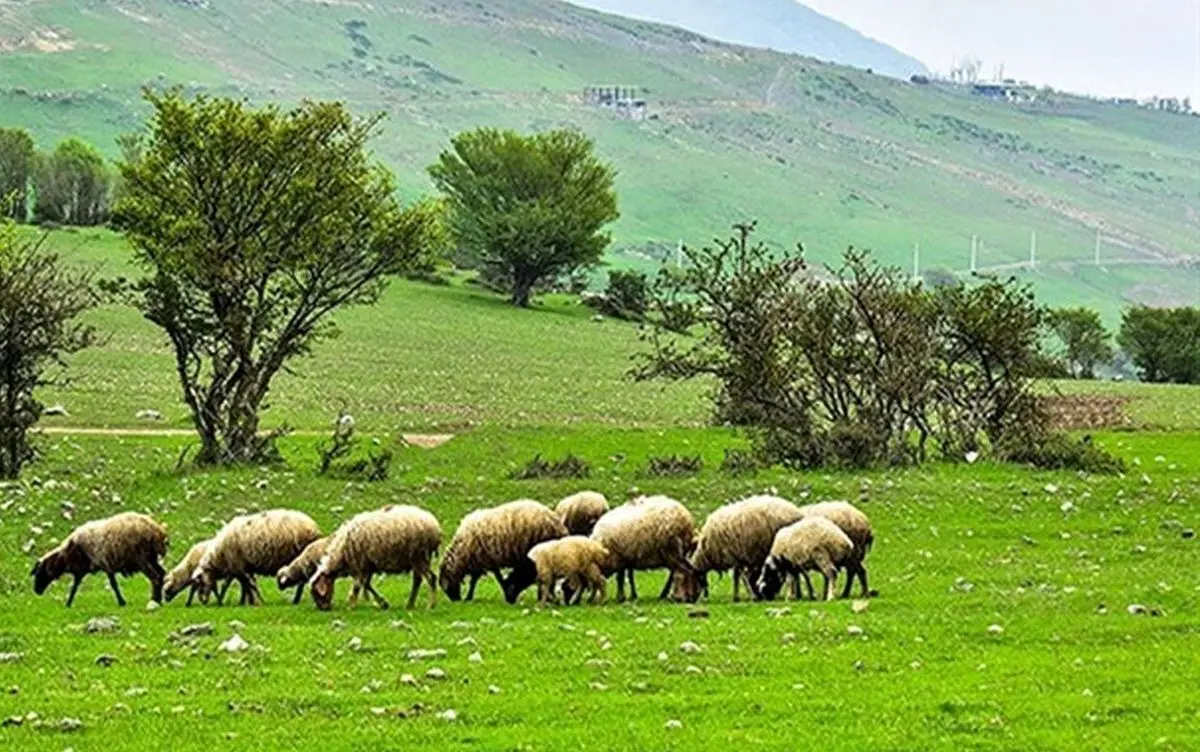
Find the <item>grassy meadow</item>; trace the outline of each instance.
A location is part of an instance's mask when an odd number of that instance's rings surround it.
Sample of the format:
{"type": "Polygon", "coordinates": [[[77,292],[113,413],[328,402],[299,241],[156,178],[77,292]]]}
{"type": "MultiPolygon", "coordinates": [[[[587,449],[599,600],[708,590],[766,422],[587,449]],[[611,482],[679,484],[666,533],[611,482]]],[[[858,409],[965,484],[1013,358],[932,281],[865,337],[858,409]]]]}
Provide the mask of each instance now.
{"type": "MultiPolygon", "coordinates": [[[[163,340],[135,311],[114,307],[90,314],[109,341],[72,359],[69,386],[42,395],[71,413],[44,421],[62,432],[42,436],[44,455],[17,483],[0,486],[0,746],[20,750],[413,747],[499,749],[794,749],[801,744],[833,749],[1195,749],[1200,743],[1194,654],[1200,626],[1196,503],[1200,498],[1200,390],[1110,383],[1084,387],[1126,394],[1136,430],[1095,434],[1096,440],[1129,463],[1124,477],[1101,477],[980,463],[884,471],[729,475],[719,470],[723,453],[744,441],[727,430],[705,427],[704,385],[635,385],[624,378],[638,332],[553,296],[533,311],[517,311],[468,286],[437,287],[395,283],[378,306],[341,314],[342,337],[323,344],[274,390],[268,423],[325,430],[339,408],[351,410],[365,434],[391,444],[401,430],[449,430],[456,438],[433,451],[398,445],[390,479],[370,485],[316,476],[315,436],[300,433],[282,442],[287,467],[180,472],[175,467],[187,437],[71,434],[70,428],[186,427],[163,340]],[[730,603],[729,579],[718,580],[702,610],[654,601],[664,575],[643,572],[638,604],[539,609],[528,591],[519,606],[506,606],[494,582],[481,583],[478,601],[404,611],[409,578],[385,578],[379,586],[395,608],[346,608],[344,581],[332,613],[291,602],[265,581],[263,607],[166,605],[150,612],[144,578],[121,582],[130,607],[118,609],[101,575],[86,579],[73,609],[64,609],[67,581],[36,598],[28,574],[32,561],[80,522],[128,509],[150,512],[172,532],[168,565],[235,513],[284,506],[303,509],[328,531],[358,511],[393,503],[418,503],[437,514],[447,537],[471,509],[522,497],[551,502],[585,486],[620,502],[636,493],[670,493],[701,518],[725,501],[765,491],[801,500],[849,498],[870,515],[878,537],[867,563],[878,596],[867,603],[730,603]],[[588,480],[513,481],[509,475],[536,454],[555,459],[572,452],[591,463],[588,480]],[[705,469],[693,477],[655,478],[645,472],[650,456],[702,455],[705,469]],[[115,616],[118,631],[88,634],[86,623],[115,616]],[[227,654],[219,646],[237,632],[251,648],[227,654]],[[137,422],[142,407],[162,410],[164,423],[137,422]],[[212,634],[180,638],[181,629],[204,622],[212,634]],[[446,650],[432,659],[409,658],[409,650],[446,650]]],[[[55,247],[108,275],[129,274],[128,253],[107,233],[52,235],[55,247]]]]}

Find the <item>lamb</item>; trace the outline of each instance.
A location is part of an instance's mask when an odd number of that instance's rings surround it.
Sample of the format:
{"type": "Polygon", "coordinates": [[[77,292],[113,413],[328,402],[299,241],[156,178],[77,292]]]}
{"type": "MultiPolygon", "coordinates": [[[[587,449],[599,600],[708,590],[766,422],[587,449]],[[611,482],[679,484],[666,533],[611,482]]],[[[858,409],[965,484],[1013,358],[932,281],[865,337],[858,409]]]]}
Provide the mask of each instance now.
{"type": "Polygon", "coordinates": [[[574,536],[589,536],[594,528],[595,524],[609,509],[606,498],[602,494],[591,491],[583,491],[562,499],[555,508],[570,534],[574,536]]]}
{"type": "Polygon", "coordinates": [[[674,575],[678,572],[689,573],[691,568],[687,558],[692,547],[695,534],[695,525],[691,513],[679,502],[663,496],[637,498],[608,512],[597,522],[591,538],[609,550],[613,558],[612,569],[617,572],[618,600],[625,601],[624,580],[628,574],[631,599],[638,599],[633,571],[638,570],[665,568],[670,569],[670,575],[660,595],[660,600],[667,598],[674,575]]]}
{"type": "Polygon", "coordinates": [[[238,581],[242,589],[242,605],[262,602],[255,578],[259,575],[275,576],[280,568],[290,563],[311,543],[322,536],[314,521],[306,514],[291,510],[277,509],[232,518],[214,537],[211,547],[204,553],[193,575],[193,580],[199,584],[199,594],[204,597],[211,593],[216,581],[231,578],[238,581]]]}
{"type": "MultiPolygon", "coordinates": [[[[199,592],[200,588],[194,579],[193,575],[204,554],[211,547],[213,540],[209,539],[195,544],[178,564],[166,576],[164,583],[164,597],[166,602],[170,602],[177,595],[186,588],[190,588],[186,606],[191,606],[194,598],[199,592]]],[[[233,580],[227,578],[217,593],[217,600],[219,604],[223,602],[224,597],[233,580]]],[[[207,601],[207,595],[201,595],[202,602],[207,601]]]]}
{"type": "Polygon", "coordinates": [[[417,507],[400,505],[362,513],[348,520],[330,537],[326,551],[309,583],[314,602],[320,610],[329,610],[332,606],[335,579],[344,576],[354,577],[355,587],[350,596],[350,608],[356,607],[359,590],[372,596],[382,610],[390,605],[372,586],[371,579],[376,573],[393,574],[412,572],[413,581],[407,607],[414,607],[423,578],[427,581],[430,592],[430,608],[436,607],[437,589],[432,567],[432,561],[442,542],[441,524],[431,513],[417,507]]]}
{"type": "Polygon", "coordinates": [[[539,543],[568,536],[568,530],[557,514],[544,505],[531,500],[520,500],[472,512],[461,521],[443,557],[439,577],[442,588],[451,600],[460,601],[463,578],[470,577],[466,600],[472,600],[479,579],[487,572],[493,573],[502,586],[504,581],[502,570],[516,567],[522,563],[531,549],[539,543]]]}
{"type": "Polygon", "coordinates": [[[792,598],[798,593],[798,578],[803,578],[810,596],[815,598],[815,592],[806,572],[813,570],[820,571],[824,578],[823,600],[831,599],[838,569],[846,565],[853,555],[855,547],[852,541],[836,524],[821,516],[814,515],[802,519],[778,532],[759,579],[758,588],[764,598],[774,599],[788,577],[793,580],[792,598]]]}
{"type": "Polygon", "coordinates": [[[83,578],[91,573],[104,572],[107,576],[118,605],[124,607],[126,602],[121,593],[116,578],[117,573],[127,577],[137,572],[145,574],[152,584],[152,599],[161,604],[165,571],[161,563],[168,544],[168,536],[164,527],[146,515],[129,512],[82,524],[54,549],[40,558],[31,571],[35,593],[41,595],[55,581],[67,573],[74,577],[66,603],[70,608],[83,578]]]}
{"type": "Polygon", "coordinates": [[[800,520],[803,516],[799,508],[788,500],[774,496],[754,496],[722,507],[710,514],[699,533],[696,549],[689,560],[692,570],[690,574],[682,574],[677,578],[676,595],[678,599],[693,602],[708,589],[707,574],[712,571],[723,572],[733,569],[733,601],[739,601],[739,586],[743,581],[754,596],[758,597],[756,582],[762,566],[769,554],[778,531],[800,520]]]}
{"type": "Polygon", "coordinates": [[[592,589],[592,602],[603,603],[606,597],[606,575],[613,570],[611,554],[604,546],[585,536],[576,535],[541,543],[531,549],[523,562],[514,568],[507,581],[503,583],[506,600],[511,604],[516,602],[521,592],[536,581],[538,585],[538,598],[541,603],[549,603],[554,599],[555,587],[559,580],[564,581],[564,592],[573,593],[578,604],[585,589],[592,589]]]}
{"type": "Polygon", "coordinates": [[[296,592],[293,599],[293,605],[298,604],[302,597],[305,585],[315,573],[322,557],[326,554],[330,537],[323,537],[312,542],[292,561],[278,570],[275,576],[280,592],[295,586],[296,592]]]}
{"type": "Polygon", "coordinates": [[[860,580],[862,597],[867,597],[873,593],[868,589],[867,574],[863,561],[872,548],[874,537],[871,523],[865,514],[848,502],[840,501],[832,501],[803,506],[799,509],[803,517],[819,516],[829,520],[839,527],[850,539],[854,545],[853,555],[845,562],[848,576],[841,597],[845,598],[849,597],[855,576],[860,580]]]}

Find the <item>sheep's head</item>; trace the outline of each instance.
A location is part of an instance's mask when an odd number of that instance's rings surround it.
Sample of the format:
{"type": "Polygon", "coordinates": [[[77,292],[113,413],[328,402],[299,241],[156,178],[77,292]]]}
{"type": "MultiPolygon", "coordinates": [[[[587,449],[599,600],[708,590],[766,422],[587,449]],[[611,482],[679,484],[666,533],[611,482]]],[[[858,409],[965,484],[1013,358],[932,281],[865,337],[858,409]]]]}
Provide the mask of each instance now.
{"type": "Polygon", "coordinates": [[[280,568],[277,573],[276,579],[279,590],[283,591],[301,584],[305,581],[304,573],[298,571],[290,565],[280,568]]]}
{"type": "Polygon", "coordinates": [[[319,610],[327,611],[331,609],[334,596],[334,579],[332,575],[323,571],[319,571],[313,577],[310,582],[310,589],[315,604],[319,610]]]}
{"type": "Polygon", "coordinates": [[[537,578],[536,566],[532,560],[526,558],[512,570],[508,578],[501,582],[506,601],[510,604],[515,604],[522,592],[536,582],[537,578]]]}
{"type": "Polygon", "coordinates": [[[461,578],[455,574],[448,571],[444,564],[439,574],[439,583],[442,589],[450,600],[455,602],[460,601],[462,596],[461,589],[461,578]]]}
{"type": "Polygon", "coordinates": [[[778,594],[784,583],[786,576],[777,557],[772,556],[768,558],[764,564],[757,582],[758,596],[766,600],[773,600],[778,594]]]}
{"type": "Polygon", "coordinates": [[[34,579],[34,590],[37,595],[43,594],[50,585],[69,571],[86,571],[86,556],[80,546],[72,541],[67,542],[40,558],[32,569],[30,574],[34,579]]]}
{"type": "Polygon", "coordinates": [[[209,570],[198,567],[193,573],[190,579],[190,584],[196,589],[196,595],[200,598],[202,603],[207,603],[208,598],[214,591],[216,583],[213,573],[209,570]]]}
{"type": "Polygon", "coordinates": [[[688,570],[681,569],[673,574],[674,584],[672,595],[673,599],[679,602],[694,603],[699,600],[700,596],[708,591],[707,573],[694,569],[688,570]]]}
{"type": "Polygon", "coordinates": [[[176,570],[171,570],[164,579],[163,590],[164,601],[169,602],[177,595],[192,584],[191,579],[185,575],[183,575],[176,570]]]}

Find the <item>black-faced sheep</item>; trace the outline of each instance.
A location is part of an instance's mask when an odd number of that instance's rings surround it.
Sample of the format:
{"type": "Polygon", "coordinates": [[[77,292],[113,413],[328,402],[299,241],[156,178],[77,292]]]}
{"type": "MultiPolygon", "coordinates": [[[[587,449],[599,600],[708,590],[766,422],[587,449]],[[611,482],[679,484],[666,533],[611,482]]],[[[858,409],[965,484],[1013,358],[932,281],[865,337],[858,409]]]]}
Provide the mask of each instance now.
{"type": "Polygon", "coordinates": [[[503,586],[504,578],[502,570],[516,567],[524,561],[529,551],[537,544],[567,536],[568,530],[557,514],[544,505],[534,501],[521,500],[503,504],[494,508],[474,511],[463,518],[443,556],[439,576],[441,587],[452,601],[460,601],[463,578],[470,578],[466,600],[473,600],[478,579],[490,571],[503,586]]]}
{"type": "Polygon", "coordinates": [[[799,577],[806,583],[810,597],[816,598],[807,571],[820,571],[824,579],[823,600],[830,600],[838,569],[846,565],[855,548],[849,537],[834,523],[822,516],[810,516],[778,532],[757,584],[764,599],[773,599],[789,577],[793,580],[792,596],[796,593],[799,577]]]}
{"type": "Polygon", "coordinates": [[[237,580],[242,588],[242,603],[255,604],[262,601],[256,582],[256,576],[275,576],[280,568],[290,563],[311,543],[321,537],[320,530],[308,515],[293,510],[277,509],[236,517],[229,521],[215,536],[211,546],[203,555],[193,576],[202,597],[211,593],[216,582],[231,578],[237,580]]]}
{"type": "Polygon", "coordinates": [[[349,602],[351,608],[357,605],[357,597],[360,590],[372,596],[381,609],[388,609],[388,602],[372,587],[371,580],[375,574],[396,574],[412,572],[412,586],[407,608],[414,607],[423,578],[427,581],[430,592],[430,608],[436,605],[437,589],[431,563],[441,544],[442,531],[438,520],[428,511],[412,506],[391,506],[384,509],[362,513],[345,522],[330,538],[326,552],[309,583],[314,601],[319,609],[327,610],[332,607],[335,579],[345,576],[352,577],[356,583],[349,602]]]}
{"type": "Polygon", "coordinates": [[[637,498],[608,512],[597,522],[591,538],[607,548],[613,558],[613,569],[617,572],[618,600],[625,600],[624,581],[628,575],[631,598],[638,599],[633,571],[666,568],[670,573],[659,600],[667,598],[675,572],[690,572],[690,565],[687,558],[695,539],[695,525],[691,513],[679,502],[663,496],[637,498]]]}
{"type": "Polygon", "coordinates": [[[846,534],[854,544],[853,555],[844,563],[848,576],[841,597],[849,597],[855,577],[859,578],[863,598],[870,595],[864,561],[872,547],[874,539],[871,523],[865,514],[848,502],[840,501],[830,501],[799,507],[803,517],[818,516],[830,520],[846,534]]]}
{"type": "Polygon", "coordinates": [[[554,600],[556,584],[562,580],[565,593],[573,594],[576,602],[582,599],[583,592],[589,588],[592,592],[592,602],[604,602],[606,595],[606,575],[614,569],[611,556],[604,546],[585,536],[570,536],[561,539],[544,542],[532,548],[523,562],[514,568],[508,579],[503,583],[506,600],[515,604],[521,592],[534,583],[538,583],[538,600],[544,604],[554,600]]]}
{"type": "Polygon", "coordinates": [[[42,595],[50,584],[66,574],[74,576],[66,605],[71,606],[83,578],[91,573],[104,572],[107,576],[118,605],[126,605],[115,578],[117,574],[127,577],[138,572],[145,574],[152,584],[152,600],[161,602],[165,571],[160,561],[166,552],[168,537],[165,528],[146,515],[134,513],[122,513],[106,519],[89,522],[77,528],[53,550],[42,556],[32,569],[35,593],[42,595]]]}
{"type": "Polygon", "coordinates": [[[564,498],[556,505],[555,510],[562,520],[571,536],[589,536],[593,530],[596,522],[609,510],[607,500],[602,494],[591,491],[583,491],[564,498]]]}
{"type": "Polygon", "coordinates": [[[762,566],[769,554],[777,532],[803,518],[800,509],[790,501],[774,496],[754,496],[722,507],[711,513],[700,530],[696,549],[688,559],[693,571],[676,576],[676,599],[692,602],[708,590],[707,573],[733,570],[733,601],[739,601],[739,586],[743,581],[751,593],[758,597],[756,582],[762,566]]]}

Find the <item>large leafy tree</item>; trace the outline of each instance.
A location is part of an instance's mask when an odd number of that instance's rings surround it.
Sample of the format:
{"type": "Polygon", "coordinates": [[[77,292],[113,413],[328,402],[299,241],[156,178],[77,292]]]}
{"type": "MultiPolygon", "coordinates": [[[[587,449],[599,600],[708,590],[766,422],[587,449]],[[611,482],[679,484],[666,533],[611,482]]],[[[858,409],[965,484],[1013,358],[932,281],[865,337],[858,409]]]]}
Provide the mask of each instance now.
{"type": "Polygon", "coordinates": [[[1125,311],[1117,338],[1119,344],[1137,368],[1141,379],[1150,382],[1173,383],[1200,383],[1200,308],[1161,309],[1144,306],[1135,306],[1125,311]]]}
{"type": "Polygon", "coordinates": [[[41,240],[34,240],[20,234],[10,221],[0,220],[0,478],[15,478],[35,453],[28,439],[28,431],[40,418],[43,408],[33,395],[37,388],[55,383],[66,356],[91,344],[94,338],[93,329],[78,320],[79,315],[94,305],[97,299],[89,273],[72,269],[44,249],[41,240]]]}
{"type": "Polygon", "coordinates": [[[51,154],[39,158],[34,173],[35,203],[34,214],[37,221],[84,226],[98,225],[108,221],[112,191],[112,173],[101,154],[93,147],[77,139],[67,139],[59,144],[51,154]]]}
{"type": "Polygon", "coordinates": [[[201,96],[190,100],[176,91],[145,95],[154,110],[147,132],[124,149],[122,196],[113,220],[127,234],[148,274],[132,287],[134,301],[148,319],[162,328],[171,342],[184,398],[201,441],[198,464],[221,464],[257,461],[270,456],[272,436],[260,436],[259,418],[275,375],[335,330],[330,315],[343,307],[375,303],[390,277],[420,259],[432,213],[426,203],[405,209],[398,204],[391,175],[370,159],[366,147],[379,118],[355,119],[340,104],[306,102],[287,112],[273,105],[256,110],[239,101],[201,96]]]}
{"type": "Polygon", "coordinates": [[[0,218],[6,217],[23,222],[27,217],[28,189],[32,178],[35,161],[35,151],[33,139],[26,130],[0,128],[0,218]]]}
{"type": "Polygon", "coordinates": [[[576,131],[558,130],[527,136],[510,131],[485,128],[459,134],[429,170],[433,180],[449,199],[453,225],[460,243],[480,260],[487,271],[510,286],[512,303],[526,308],[538,283],[599,262],[611,238],[602,228],[619,218],[613,169],[596,157],[592,141],[576,131]]]}
{"type": "Polygon", "coordinates": [[[1110,334],[1105,328],[1098,313],[1090,308],[1056,308],[1047,314],[1046,324],[1061,343],[1066,366],[1074,379],[1094,379],[1096,366],[1111,362],[1114,354],[1110,334]]]}

